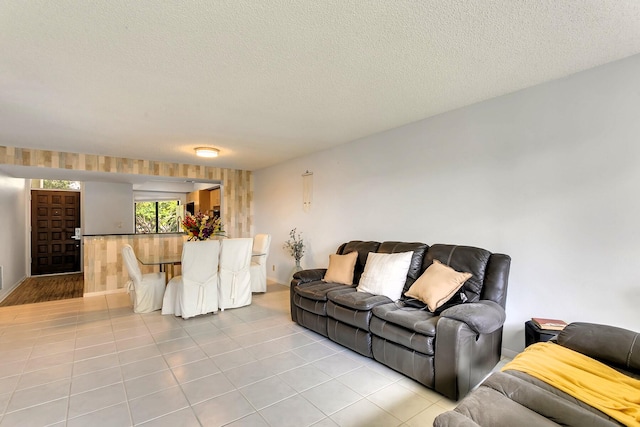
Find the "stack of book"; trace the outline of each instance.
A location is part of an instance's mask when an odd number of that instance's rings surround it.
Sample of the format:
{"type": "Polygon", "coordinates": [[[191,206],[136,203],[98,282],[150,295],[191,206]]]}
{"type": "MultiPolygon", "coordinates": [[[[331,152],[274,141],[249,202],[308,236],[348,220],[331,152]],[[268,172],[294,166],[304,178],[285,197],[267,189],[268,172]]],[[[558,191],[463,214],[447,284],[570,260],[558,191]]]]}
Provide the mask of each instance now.
{"type": "Polygon", "coordinates": [[[534,317],[531,320],[538,328],[548,330],[563,330],[567,324],[564,320],[556,319],[539,318],[534,317]]]}

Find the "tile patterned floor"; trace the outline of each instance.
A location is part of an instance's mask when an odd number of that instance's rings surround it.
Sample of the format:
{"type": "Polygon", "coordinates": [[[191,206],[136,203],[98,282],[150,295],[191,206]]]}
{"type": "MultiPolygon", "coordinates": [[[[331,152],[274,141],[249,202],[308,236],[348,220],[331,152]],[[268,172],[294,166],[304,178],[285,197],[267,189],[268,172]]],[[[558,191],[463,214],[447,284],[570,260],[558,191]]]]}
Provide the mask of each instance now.
{"type": "Polygon", "coordinates": [[[289,315],[288,287],[270,283],[267,294],[255,294],[251,306],[185,320],[157,312],[141,315],[132,313],[126,293],[0,308],[0,426],[213,426],[429,426],[437,414],[454,407],[455,403],[370,359],[361,356],[291,322],[289,315]]]}

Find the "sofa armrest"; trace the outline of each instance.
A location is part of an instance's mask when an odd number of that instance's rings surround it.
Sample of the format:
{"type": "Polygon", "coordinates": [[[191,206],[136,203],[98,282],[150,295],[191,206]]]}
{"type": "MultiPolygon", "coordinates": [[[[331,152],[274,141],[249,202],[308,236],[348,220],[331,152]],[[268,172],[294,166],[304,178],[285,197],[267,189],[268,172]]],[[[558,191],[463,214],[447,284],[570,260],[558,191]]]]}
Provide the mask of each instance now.
{"type": "Polygon", "coordinates": [[[464,396],[479,383],[495,366],[500,360],[502,340],[502,328],[505,318],[505,313],[500,305],[487,300],[476,303],[461,304],[442,311],[436,326],[436,339],[434,365],[434,390],[452,399],[456,400],[464,396]]]}
{"type": "Polygon", "coordinates": [[[298,271],[294,274],[290,284],[290,313],[292,321],[297,322],[296,307],[295,309],[294,298],[295,289],[298,285],[315,281],[320,280],[323,278],[327,270],[328,269],[310,269],[298,271]]]}
{"type": "Polygon", "coordinates": [[[302,270],[294,274],[293,277],[292,286],[295,281],[295,285],[306,283],[314,281],[322,280],[327,270],[326,268],[320,268],[318,269],[314,269],[302,270]]]}
{"type": "Polygon", "coordinates": [[[457,412],[453,411],[448,411],[443,413],[442,413],[435,418],[433,425],[435,427],[481,427],[471,419],[457,412]]]}
{"type": "Polygon", "coordinates": [[[506,319],[506,314],[504,309],[498,304],[489,300],[482,300],[476,303],[459,304],[445,310],[441,313],[441,317],[457,320],[464,323],[477,333],[482,334],[488,334],[493,332],[502,327],[506,319]]]}

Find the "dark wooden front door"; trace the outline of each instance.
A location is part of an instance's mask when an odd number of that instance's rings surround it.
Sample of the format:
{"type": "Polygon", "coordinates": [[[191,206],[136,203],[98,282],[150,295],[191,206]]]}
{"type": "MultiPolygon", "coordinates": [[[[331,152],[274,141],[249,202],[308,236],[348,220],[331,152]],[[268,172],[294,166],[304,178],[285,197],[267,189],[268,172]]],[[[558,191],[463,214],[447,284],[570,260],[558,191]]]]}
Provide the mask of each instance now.
{"type": "Polygon", "coordinates": [[[31,234],[32,246],[31,275],[75,272],[80,271],[80,241],[73,238],[76,227],[80,227],[80,193],[68,191],[31,190],[31,234]]]}

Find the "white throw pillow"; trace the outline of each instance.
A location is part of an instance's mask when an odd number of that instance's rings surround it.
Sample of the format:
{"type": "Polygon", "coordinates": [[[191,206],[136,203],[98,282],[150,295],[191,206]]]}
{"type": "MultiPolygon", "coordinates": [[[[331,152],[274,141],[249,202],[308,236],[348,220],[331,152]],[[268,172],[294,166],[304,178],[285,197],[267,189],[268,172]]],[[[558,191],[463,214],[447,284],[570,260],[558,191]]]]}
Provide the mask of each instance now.
{"type": "Polygon", "coordinates": [[[377,295],[384,295],[394,301],[399,299],[402,293],[407,278],[407,274],[410,267],[413,251],[407,252],[388,254],[371,252],[368,255],[364,270],[357,288],[358,292],[366,292],[377,295]]]}

